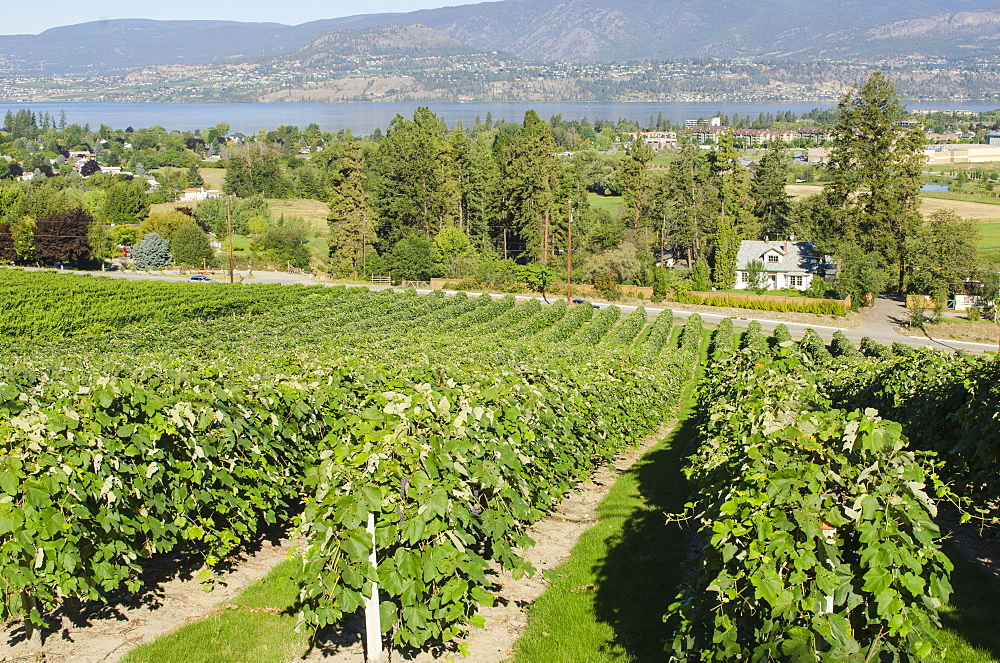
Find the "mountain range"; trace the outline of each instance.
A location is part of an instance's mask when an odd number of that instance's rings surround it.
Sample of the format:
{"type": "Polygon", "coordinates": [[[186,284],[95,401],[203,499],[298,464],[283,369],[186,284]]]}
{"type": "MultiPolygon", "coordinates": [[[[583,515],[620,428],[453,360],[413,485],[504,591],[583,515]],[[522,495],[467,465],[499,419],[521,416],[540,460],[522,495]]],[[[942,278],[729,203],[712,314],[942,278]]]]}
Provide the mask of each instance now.
{"type": "Polygon", "coordinates": [[[231,21],[202,21],[107,20],[50,29],[38,35],[0,35],[0,72],[28,73],[118,74],[152,65],[195,65],[258,60],[317,48],[317,40],[333,32],[360,31],[383,26],[425,26],[444,34],[433,48],[501,53],[536,62],[602,62],[651,59],[712,58],[831,59],[850,61],[904,58],[993,59],[1000,44],[1000,4],[983,0],[705,0],[619,0],[614,4],[595,0],[504,0],[406,13],[370,14],[316,21],[295,26],[231,21]]]}

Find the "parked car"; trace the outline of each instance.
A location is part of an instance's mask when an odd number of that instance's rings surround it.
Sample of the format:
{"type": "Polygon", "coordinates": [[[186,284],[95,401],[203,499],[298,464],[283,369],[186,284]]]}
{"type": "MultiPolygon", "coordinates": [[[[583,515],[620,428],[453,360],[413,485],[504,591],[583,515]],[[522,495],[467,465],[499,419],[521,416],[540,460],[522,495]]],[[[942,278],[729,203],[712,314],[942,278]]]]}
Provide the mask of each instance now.
{"type": "Polygon", "coordinates": [[[215,280],[209,277],[202,275],[193,275],[187,280],[194,282],[216,282],[215,280]]]}

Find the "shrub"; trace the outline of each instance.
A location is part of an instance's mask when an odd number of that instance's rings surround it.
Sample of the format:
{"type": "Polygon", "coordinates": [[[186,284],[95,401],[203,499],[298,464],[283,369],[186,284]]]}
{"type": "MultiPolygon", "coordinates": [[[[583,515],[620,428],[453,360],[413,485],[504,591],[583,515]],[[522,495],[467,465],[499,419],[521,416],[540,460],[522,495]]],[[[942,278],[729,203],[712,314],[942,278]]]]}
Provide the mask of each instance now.
{"type": "Polygon", "coordinates": [[[149,233],[137,244],[132,247],[131,254],[135,267],[139,269],[150,270],[157,270],[162,269],[170,264],[170,245],[168,241],[156,233],[149,233]]]}

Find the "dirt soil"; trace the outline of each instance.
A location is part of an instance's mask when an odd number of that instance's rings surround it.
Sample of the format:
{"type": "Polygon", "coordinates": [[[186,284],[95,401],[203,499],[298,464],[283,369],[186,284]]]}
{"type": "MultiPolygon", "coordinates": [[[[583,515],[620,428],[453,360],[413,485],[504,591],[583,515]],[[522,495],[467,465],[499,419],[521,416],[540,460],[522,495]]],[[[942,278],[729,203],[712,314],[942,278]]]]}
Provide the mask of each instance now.
{"type": "MultiPolygon", "coordinates": [[[[950,200],[922,196],[919,210],[924,216],[940,210],[950,210],[962,217],[969,219],[976,219],[986,221],[1000,220],[1000,205],[970,201],[950,200]]],[[[822,185],[816,184],[812,185],[786,185],[786,191],[793,199],[797,199],[821,193],[823,189],[822,185]]]]}
{"type": "Polygon", "coordinates": [[[939,516],[936,520],[942,531],[966,558],[981,565],[994,575],[1000,577],[1000,524],[990,523],[981,524],[974,521],[959,525],[959,514],[955,508],[945,505],[941,510],[939,516]]]}
{"type": "MultiPolygon", "coordinates": [[[[549,584],[545,577],[545,572],[558,566],[568,557],[580,536],[596,522],[597,508],[621,473],[627,470],[647,451],[669,433],[670,427],[663,427],[644,440],[640,446],[620,454],[610,465],[600,468],[591,479],[563,500],[551,514],[531,527],[528,532],[537,545],[521,553],[537,569],[533,577],[515,580],[499,569],[494,569],[495,581],[501,586],[496,606],[479,610],[486,623],[485,628],[472,630],[466,639],[468,656],[463,656],[455,650],[436,652],[422,652],[412,657],[396,650],[382,659],[387,663],[406,660],[421,663],[436,661],[460,661],[464,663],[497,663],[508,660],[513,654],[513,644],[526,629],[528,621],[526,608],[545,591],[549,584]]],[[[342,663],[364,663],[363,638],[363,619],[356,615],[345,623],[339,632],[329,634],[306,660],[342,663]]]]}
{"type": "Polygon", "coordinates": [[[26,663],[41,660],[51,663],[113,663],[121,659],[130,649],[176,629],[191,621],[206,617],[220,603],[229,601],[252,583],[264,577],[288,555],[292,542],[276,538],[272,541],[263,541],[230,561],[211,592],[205,592],[195,577],[200,570],[194,556],[166,557],[150,562],[143,576],[144,587],[136,594],[124,592],[111,596],[109,605],[69,602],[61,609],[47,617],[54,628],[46,632],[42,659],[36,656],[30,644],[24,641],[24,631],[20,620],[3,624],[4,636],[0,643],[0,663],[26,663]]]}

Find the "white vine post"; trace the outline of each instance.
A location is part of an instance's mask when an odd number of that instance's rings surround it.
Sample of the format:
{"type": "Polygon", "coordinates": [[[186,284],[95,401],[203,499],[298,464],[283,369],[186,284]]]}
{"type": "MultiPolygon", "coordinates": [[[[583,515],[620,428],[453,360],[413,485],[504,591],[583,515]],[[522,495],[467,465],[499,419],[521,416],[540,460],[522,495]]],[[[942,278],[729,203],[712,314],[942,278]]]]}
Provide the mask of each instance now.
{"type": "MultiPolygon", "coordinates": [[[[829,524],[824,520],[821,525],[824,538],[827,544],[834,546],[837,529],[829,524]]],[[[826,596],[824,609],[819,614],[828,614],[834,611],[834,596],[826,596]]],[[[834,564],[832,560],[829,560],[829,565],[834,569],[834,564]]]]}
{"type": "MultiPolygon", "coordinates": [[[[377,581],[372,581],[372,596],[367,600],[365,609],[367,656],[368,663],[380,663],[383,657],[380,614],[378,585],[377,581]]],[[[369,560],[373,567],[377,572],[377,562],[375,536],[375,518],[374,513],[368,513],[367,531],[371,538],[372,545],[369,560]]]]}

